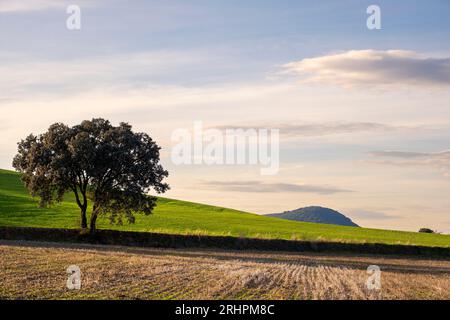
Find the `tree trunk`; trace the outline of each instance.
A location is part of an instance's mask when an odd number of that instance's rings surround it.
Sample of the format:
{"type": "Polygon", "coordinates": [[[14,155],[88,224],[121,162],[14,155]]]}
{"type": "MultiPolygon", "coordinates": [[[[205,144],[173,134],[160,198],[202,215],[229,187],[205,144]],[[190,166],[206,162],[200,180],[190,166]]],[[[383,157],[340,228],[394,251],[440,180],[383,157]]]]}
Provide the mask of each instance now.
{"type": "Polygon", "coordinates": [[[95,234],[96,230],[96,222],[98,214],[98,211],[95,209],[93,209],[90,219],[90,232],[91,234],[95,234]]]}
{"type": "Polygon", "coordinates": [[[81,211],[81,228],[83,229],[87,229],[87,224],[86,209],[82,208],[81,211]]]}
{"type": "Polygon", "coordinates": [[[87,219],[86,215],[87,209],[87,200],[86,193],[82,191],[80,191],[83,197],[83,202],[80,201],[80,198],[77,189],[77,187],[75,187],[71,190],[73,190],[76,200],[81,212],[81,217],[80,222],[82,230],[83,229],[87,229],[87,219]]]}

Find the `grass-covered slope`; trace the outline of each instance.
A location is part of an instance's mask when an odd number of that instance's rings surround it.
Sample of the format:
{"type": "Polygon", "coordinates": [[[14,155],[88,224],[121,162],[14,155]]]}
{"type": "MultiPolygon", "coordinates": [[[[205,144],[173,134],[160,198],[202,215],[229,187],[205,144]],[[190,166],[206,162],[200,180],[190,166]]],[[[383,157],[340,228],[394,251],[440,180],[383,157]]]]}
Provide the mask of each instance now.
{"type": "MultiPolygon", "coordinates": [[[[307,240],[328,240],[333,241],[420,245],[450,247],[450,236],[446,235],[430,234],[349,227],[291,221],[248,213],[230,209],[164,198],[160,198],[153,214],[149,216],[136,214],[136,224],[117,226],[110,225],[107,219],[103,218],[99,220],[99,228],[108,229],[186,234],[225,235],[250,237],[307,240]]],[[[0,226],[19,226],[65,228],[79,228],[79,210],[71,195],[67,195],[65,201],[50,208],[39,208],[37,199],[31,198],[21,182],[17,173],[0,169],[0,226]]]]}

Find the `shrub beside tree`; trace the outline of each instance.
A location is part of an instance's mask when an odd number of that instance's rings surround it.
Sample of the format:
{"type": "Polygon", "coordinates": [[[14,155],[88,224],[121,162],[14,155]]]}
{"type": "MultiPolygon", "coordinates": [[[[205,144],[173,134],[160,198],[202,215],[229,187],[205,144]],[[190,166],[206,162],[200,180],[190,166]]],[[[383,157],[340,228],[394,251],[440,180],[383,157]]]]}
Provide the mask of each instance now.
{"type": "Polygon", "coordinates": [[[433,229],[425,228],[420,228],[419,232],[422,233],[435,233],[435,231],[431,230],[433,229]]]}
{"type": "Polygon", "coordinates": [[[89,224],[90,232],[95,234],[98,215],[108,215],[112,223],[122,224],[124,219],[131,223],[135,221],[134,213],[139,212],[147,215],[151,213],[156,204],[156,198],[148,194],[151,189],[161,194],[170,188],[163,180],[169,175],[160,163],[160,148],[147,133],[134,133],[130,125],[125,123],[115,126],[105,119],[98,118],[70,127],[61,123],[56,123],[50,126],[47,132],[36,136],[32,134],[18,143],[18,152],[13,161],[13,167],[22,174],[22,180],[32,195],[40,197],[40,206],[48,206],[61,201],[67,192],[72,192],[80,209],[80,227],[84,229],[88,228],[87,213],[89,201],[93,201],[89,224]]]}

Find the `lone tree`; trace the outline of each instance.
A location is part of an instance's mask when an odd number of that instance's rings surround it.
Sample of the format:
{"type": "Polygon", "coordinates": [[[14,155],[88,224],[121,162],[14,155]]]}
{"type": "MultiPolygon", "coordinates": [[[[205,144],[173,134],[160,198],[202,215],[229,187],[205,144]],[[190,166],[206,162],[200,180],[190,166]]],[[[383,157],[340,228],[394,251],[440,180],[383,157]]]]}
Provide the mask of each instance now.
{"type": "Polygon", "coordinates": [[[168,184],[161,181],[169,175],[160,163],[159,147],[146,133],[134,133],[130,124],[122,123],[118,126],[112,126],[109,121],[99,118],[70,127],[61,123],[56,123],[50,126],[47,132],[36,136],[31,134],[18,144],[18,152],[13,161],[14,168],[22,174],[22,180],[32,195],[40,197],[40,206],[47,206],[62,201],[65,192],[73,192],[77,203],[81,211],[81,228],[87,228],[87,217],[88,201],[92,201],[92,211],[90,215],[90,232],[95,234],[97,217],[101,214],[109,215],[111,223],[122,224],[124,218],[132,224],[135,219],[133,213],[140,212],[147,215],[151,213],[156,204],[156,198],[147,194],[152,187],[159,194],[169,189],[168,184]]]}

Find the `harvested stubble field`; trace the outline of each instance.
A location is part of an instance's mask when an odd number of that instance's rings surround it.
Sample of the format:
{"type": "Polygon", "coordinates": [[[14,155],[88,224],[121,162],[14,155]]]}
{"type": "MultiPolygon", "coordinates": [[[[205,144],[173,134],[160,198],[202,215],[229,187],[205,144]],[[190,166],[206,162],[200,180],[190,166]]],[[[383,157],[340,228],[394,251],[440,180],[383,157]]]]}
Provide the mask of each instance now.
{"type": "Polygon", "coordinates": [[[450,299],[450,261],[440,260],[428,260],[394,257],[311,254],[193,250],[139,249],[120,247],[67,245],[43,243],[2,241],[0,245],[0,298],[5,299],[450,299]],[[382,271],[382,291],[370,292],[364,287],[367,278],[366,267],[372,264],[379,265],[382,271]],[[66,285],[67,276],[66,270],[69,265],[78,265],[82,273],[82,290],[67,290],[66,285]]]}

